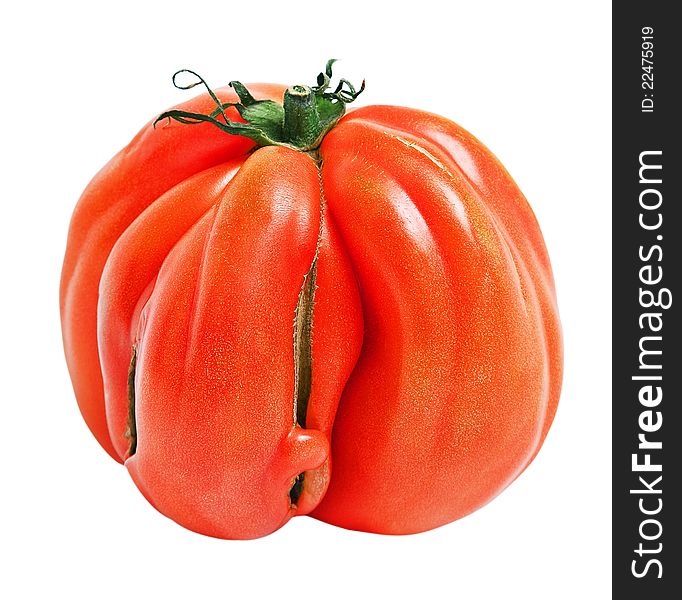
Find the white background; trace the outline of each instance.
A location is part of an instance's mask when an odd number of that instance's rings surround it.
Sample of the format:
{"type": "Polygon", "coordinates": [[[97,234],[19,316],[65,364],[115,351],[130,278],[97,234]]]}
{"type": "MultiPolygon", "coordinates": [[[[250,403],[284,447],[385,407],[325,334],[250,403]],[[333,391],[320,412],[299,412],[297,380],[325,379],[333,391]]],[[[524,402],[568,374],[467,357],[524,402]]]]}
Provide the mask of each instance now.
{"type": "Polygon", "coordinates": [[[0,40],[3,62],[1,104],[2,181],[0,254],[1,278],[2,459],[0,593],[3,598],[372,598],[610,598],[610,401],[610,63],[611,41],[609,1],[540,2],[286,2],[138,2],[51,2],[13,3],[3,9],[0,40]],[[90,178],[149,118],[193,93],[174,90],[169,76],[180,67],[194,68],[217,87],[230,80],[311,83],[328,57],[343,58],[337,69],[354,82],[367,77],[367,90],[358,104],[389,103],[418,107],[445,115],[472,131],[498,155],[527,196],[541,224],[553,262],[565,335],[565,382],[556,421],[538,458],[508,490],[486,507],[459,522],[416,536],[386,537],[347,531],[300,517],[270,537],[250,542],[219,541],[188,532],[151,509],[125,472],[100,449],[78,413],[63,358],[58,317],[58,281],[71,209],[90,178]]]}

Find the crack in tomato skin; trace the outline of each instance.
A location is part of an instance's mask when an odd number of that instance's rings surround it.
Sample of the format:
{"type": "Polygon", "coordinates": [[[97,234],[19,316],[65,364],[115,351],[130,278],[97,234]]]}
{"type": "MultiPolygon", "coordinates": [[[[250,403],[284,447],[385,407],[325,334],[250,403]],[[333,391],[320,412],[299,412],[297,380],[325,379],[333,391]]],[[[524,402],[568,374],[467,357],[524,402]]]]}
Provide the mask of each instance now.
{"type": "Polygon", "coordinates": [[[310,268],[304,277],[296,308],[294,322],[294,353],[295,387],[293,414],[295,424],[305,428],[308,404],[311,391],[313,362],[312,351],[312,343],[317,266],[318,257],[317,251],[310,268]]]}
{"type": "MultiPolygon", "coordinates": [[[[312,376],[312,334],[317,263],[318,258],[317,249],[309,271],[304,275],[304,280],[297,302],[294,321],[294,387],[295,391],[294,396],[293,411],[294,425],[305,428],[308,404],[311,390],[312,376]]],[[[304,490],[305,472],[297,474],[289,493],[291,504],[295,506],[304,490]]]]}
{"type": "MultiPolygon", "coordinates": [[[[312,387],[313,369],[312,343],[314,319],[315,297],[317,286],[317,268],[325,218],[325,208],[324,192],[321,175],[321,159],[319,154],[316,150],[305,153],[315,162],[318,174],[320,197],[320,225],[315,252],[310,268],[306,274],[299,295],[294,318],[294,353],[295,387],[293,414],[295,426],[306,427],[308,407],[312,387]]],[[[297,506],[305,489],[306,472],[302,472],[296,476],[289,491],[289,496],[292,506],[297,506]]],[[[321,473],[328,473],[329,459],[321,467],[321,473]]],[[[318,488],[322,485],[326,491],[327,480],[322,483],[317,476],[318,488]]]]}
{"type": "Polygon", "coordinates": [[[137,443],[136,416],[135,415],[135,380],[137,356],[137,347],[133,345],[131,359],[128,374],[128,416],[126,430],[123,436],[128,439],[130,443],[127,455],[129,457],[135,454],[137,443]]]}
{"type": "Polygon", "coordinates": [[[305,473],[301,473],[295,477],[294,482],[289,491],[289,495],[290,501],[292,508],[297,508],[297,504],[303,492],[304,481],[305,473]]]}

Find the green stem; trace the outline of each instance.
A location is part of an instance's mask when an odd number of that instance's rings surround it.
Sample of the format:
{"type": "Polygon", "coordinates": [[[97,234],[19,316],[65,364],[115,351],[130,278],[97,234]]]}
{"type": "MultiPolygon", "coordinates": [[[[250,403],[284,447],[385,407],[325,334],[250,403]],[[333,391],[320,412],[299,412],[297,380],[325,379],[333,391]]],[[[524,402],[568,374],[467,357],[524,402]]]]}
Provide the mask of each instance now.
{"type": "Polygon", "coordinates": [[[291,144],[300,147],[308,147],[315,142],[321,133],[321,126],[319,114],[316,105],[314,95],[310,87],[302,85],[295,85],[290,87],[285,91],[283,100],[284,116],[283,126],[284,134],[291,144]]]}
{"type": "Polygon", "coordinates": [[[358,90],[346,79],[341,78],[334,92],[330,91],[333,60],[329,60],[324,72],[318,75],[316,86],[295,85],[287,88],[282,105],[270,100],[256,100],[244,85],[237,81],[230,82],[240,101],[223,104],[200,75],[190,70],[179,71],[173,75],[173,84],[180,89],[188,89],[203,84],[217,108],[209,114],[194,113],[175,109],[163,113],[154,122],[155,127],[160,120],[172,119],[185,124],[210,123],[229,134],[244,136],[254,141],[259,146],[284,146],[307,152],[313,152],[318,148],[324,137],[338,122],[345,112],[345,105],[355,100],[365,88],[364,80],[358,90]],[[177,83],[177,77],[184,72],[196,77],[196,81],[184,86],[177,83]],[[225,111],[233,106],[245,122],[232,121],[225,111]]]}

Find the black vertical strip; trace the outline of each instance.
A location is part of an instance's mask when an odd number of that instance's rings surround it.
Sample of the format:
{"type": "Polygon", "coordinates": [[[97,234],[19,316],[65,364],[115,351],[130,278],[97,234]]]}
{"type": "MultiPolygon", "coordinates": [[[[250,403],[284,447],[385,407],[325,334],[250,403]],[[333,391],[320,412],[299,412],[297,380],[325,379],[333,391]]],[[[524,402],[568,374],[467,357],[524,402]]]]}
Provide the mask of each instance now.
{"type": "Polygon", "coordinates": [[[682,201],[681,108],[682,40],[675,2],[613,2],[613,470],[613,598],[682,598],[682,533],[680,527],[682,507],[682,359],[682,333],[680,327],[682,264],[682,236],[679,205],[682,201]]]}

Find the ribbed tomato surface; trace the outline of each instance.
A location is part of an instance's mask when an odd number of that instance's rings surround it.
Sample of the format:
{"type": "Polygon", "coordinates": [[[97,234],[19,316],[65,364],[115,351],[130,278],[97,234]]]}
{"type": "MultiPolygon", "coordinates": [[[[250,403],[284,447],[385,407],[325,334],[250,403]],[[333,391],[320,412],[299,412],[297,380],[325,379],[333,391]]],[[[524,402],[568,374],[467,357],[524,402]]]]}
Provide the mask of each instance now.
{"type": "MultiPolygon", "coordinates": [[[[517,477],[538,452],[556,411],[562,375],[561,334],[550,264],[535,216],[506,170],[476,138],[443,117],[407,108],[372,106],[351,111],[327,134],[318,150],[308,152],[277,146],[258,148],[247,138],[229,135],[207,124],[190,126],[175,122],[148,126],[93,179],[74,212],[62,275],[61,304],[65,352],[79,405],[87,424],[107,452],[125,464],[140,490],[157,509],[189,529],[223,538],[256,538],[277,529],[295,514],[307,514],[346,528],[397,534],[419,532],[458,519],[489,501],[517,477]]],[[[255,97],[282,100],[283,86],[249,85],[255,97]]],[[[207,113],[214,107],[206,94],[180,106],[184,110],[207,113]]],[[[218,90],[221,101],[237,101],[231,90],[218,90]]]]}

